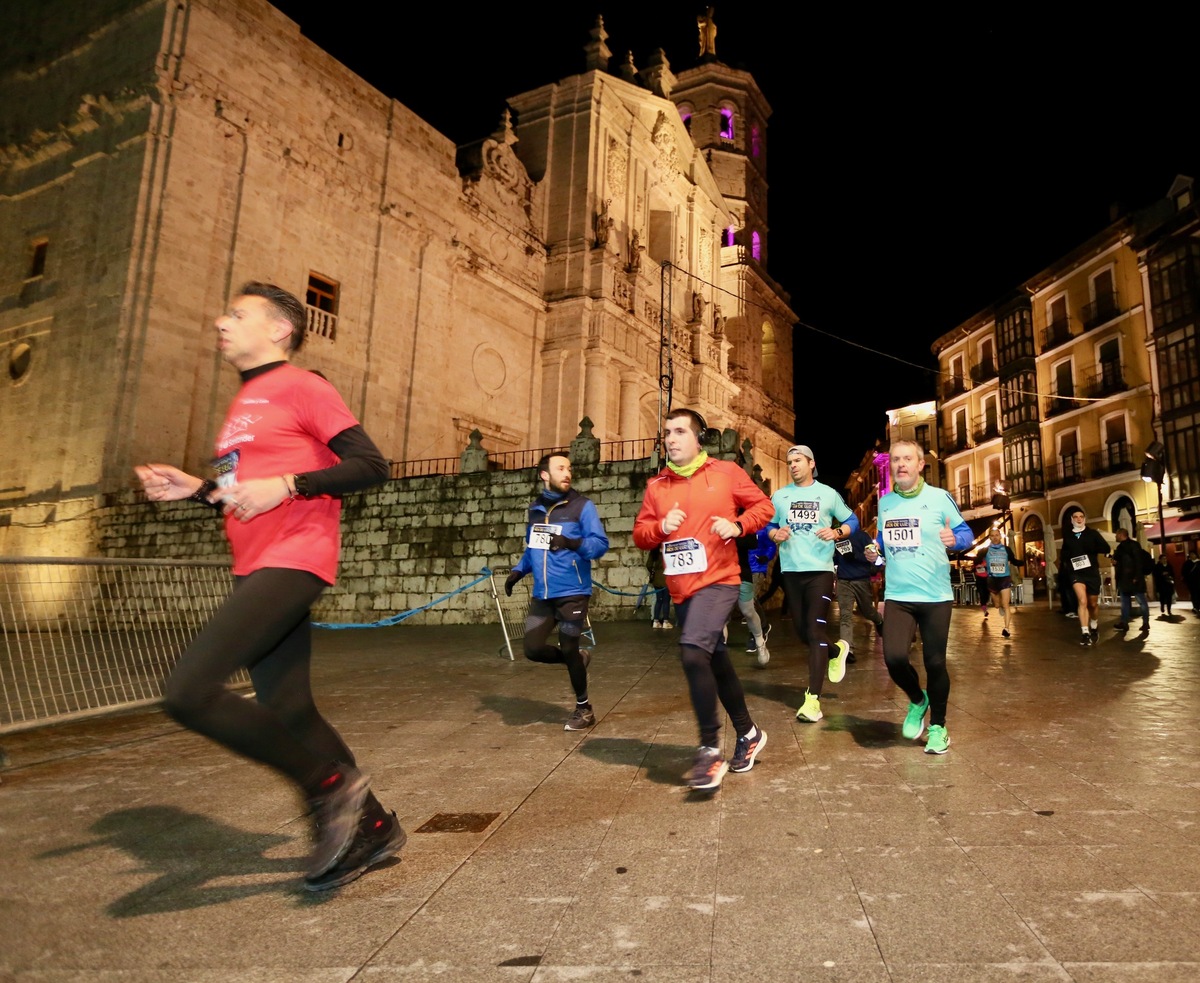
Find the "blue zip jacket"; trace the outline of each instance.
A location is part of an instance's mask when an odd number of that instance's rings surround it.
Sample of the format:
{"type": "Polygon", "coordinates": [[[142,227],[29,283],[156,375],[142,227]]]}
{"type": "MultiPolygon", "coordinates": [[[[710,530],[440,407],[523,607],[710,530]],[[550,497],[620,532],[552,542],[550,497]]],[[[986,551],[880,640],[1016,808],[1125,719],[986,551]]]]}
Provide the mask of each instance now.
{"type": "Polygon", "coordinates": [[[542,495],[530,505],[525,541],[527,546],[513,572],[532,573],[534,578],[533,596],[538,599],[592,594],[592,583],[590,573],[591,561],[604,555],[608,551],[609,542],[593,502],[571,488],[564,497],[555,501],[542,495]],[[554,550],[531,548],[529,544],[532,527],[541,524],[560,525],[562,537],[581,540],[578,548],[554,550]]]}

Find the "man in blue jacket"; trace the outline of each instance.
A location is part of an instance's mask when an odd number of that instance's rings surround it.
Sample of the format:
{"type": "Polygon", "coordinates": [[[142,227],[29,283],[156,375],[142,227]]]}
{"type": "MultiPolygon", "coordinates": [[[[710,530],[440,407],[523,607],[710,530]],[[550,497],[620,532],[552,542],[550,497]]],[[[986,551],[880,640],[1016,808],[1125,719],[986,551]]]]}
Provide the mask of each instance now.
{"type": "Polygon", "coordinates": [[[593,709],[589,701],[587,669],[589,654],[580,652],[580,638],[587,620],[588,605],[592,590],[590,563],[606,553],[609,543],[595,505],[571,487],[572,471],[568,456],[561,454],[544,455],[536,468],[544,489],[529,509],[525,551],[505,582],[506,595],[511,596],[514,585],[531,571],[534,579],[533,594],[525,624],[524,653],[530,661],[566,665],[577,702],[565,726],[566,731],[584,730],[596,724],[593,709]],[[548,637],[557,623],[559,646],[548,645],[548,637]]]}
{"type": "Polygon", "coordinates": [[[872,541],[870,534],[860,528],[855,530],[847,537],[838,539],[835,543],[834,559],[837,579],[837,596],[839,608],[840,638],[850,646],[845,660],[850,663],[857,662],[853,647],[853,614],[856,604],[860,614],[869,619],[874,626],[878,637],[882,638],[883,617],[879,613],[873,597],[871,579],[877,571],[876,564],[865,559],[864,550],[872,541]]]}

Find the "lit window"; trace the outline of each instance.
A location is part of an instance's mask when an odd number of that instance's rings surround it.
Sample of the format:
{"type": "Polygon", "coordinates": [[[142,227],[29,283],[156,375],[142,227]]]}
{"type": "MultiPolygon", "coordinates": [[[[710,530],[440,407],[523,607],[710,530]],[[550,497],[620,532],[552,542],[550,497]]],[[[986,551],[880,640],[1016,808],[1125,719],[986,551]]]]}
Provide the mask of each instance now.
{"type": "Polygon", "coordinates": [[[309,332],[332,340],[336,339],[339,287],[337,282],[321,275],[310,272],[306,291],[307,325],[309,332]]]}
{"type": "Polygon", "coordinates": [[[758,158],[761,152],[761,136],[759,127],[755,124],[751,129],[751,151],[753,157],[758,158]]]}
{"type": "Polygon", "coordinates": [[[725,238],[724,245],[729,246],[735,245],[736,230],[734,226],[732,225],[725,230],[725,238]]]}
{"type": "Polygon", "coordinates": [[[752,243],[752,256],[757,261],[761,261],[761,241],[760,234],[756,231],[752,233],[751,241],[752,243]]]}
{"type": "Polygon", "coordinates": [[[681,110],[680,116],[688,132],[690,133],[691,129],[692,114],[690,110],[681,110]]]}
{"type": "Polygon", "coordinates": [[[44,275],[48,245],[48,239],[39,239],[32,242],[32,251],[27,279],[34,279],[44,275]]]}
{"type": "Polygon", "coordinates": [[[734,140],[734,112],[732,108],[726,107],[722,107],[720,111],[722,119],[722,123],[720,135],[723,139],[730,140],[734,140]]]}

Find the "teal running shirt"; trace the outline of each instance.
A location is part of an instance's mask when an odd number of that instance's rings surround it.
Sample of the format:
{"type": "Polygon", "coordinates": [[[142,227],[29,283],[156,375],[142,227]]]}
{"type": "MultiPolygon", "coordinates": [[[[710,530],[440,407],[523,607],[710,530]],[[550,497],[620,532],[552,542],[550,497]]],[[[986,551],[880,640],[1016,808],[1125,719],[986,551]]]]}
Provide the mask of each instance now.
{"type": "MultiPolygon", "coordinates": [[[[780,569],[785,572],[807,572],[834,571],[834,541],[822,541],[815,535],[819,529],[832,527],[834,521],[845,523],[853,517],[853,513],[833,488],[820,482],[815,481],[808,486],[789,485],[774,493],[771,500],[775,508],[775,514],[769,527],[790,528],[791,537],[779,545],[780,569]]],[[[857,519],[850,524],[857,529],[857,519]]]]}
{"type": "Polygon", "coordinates": [[[954,502],[945,490],[926,484],[914,498],[905,498],[894,491],[885,495],[879,501],[877,541],[882,548],[886,564],[885,600],[920,602],[941,602],[954,600],[947,547],[940,540],[940,532],[948,523],[956,538],[954,549],[965,549],[971,545],[974,537],[954,502]]]}

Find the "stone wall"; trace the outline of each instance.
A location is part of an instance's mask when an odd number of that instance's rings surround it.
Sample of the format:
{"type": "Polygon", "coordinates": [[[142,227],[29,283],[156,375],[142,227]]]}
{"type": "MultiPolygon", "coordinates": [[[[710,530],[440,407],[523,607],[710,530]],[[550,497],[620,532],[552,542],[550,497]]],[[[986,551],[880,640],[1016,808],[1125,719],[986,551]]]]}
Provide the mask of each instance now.
{"type": "MultiPolygon", "coordinates": [[[[344,504],[341,577],[337,586],[325,594],[314,615],[319,620],[340,623],[371,622],[421,606],[474,580],[485,566],[498,571],[497,587],[522,552],[527,508],[538,490],[534,469],[394,480],[366,492],[347,496],[344,504]]],[[[151,504],[137,492],[124,492],[110,497],[98,520],[100,555],[119,557],[206,559],[229,556],[218,515],[191,502],[151,504]]],[[[574,467],[575,487],[594,501],[611,543],[609,552],[593,566],[593,581],[611,590],[635,595],[646,581],[645,554],[632,544],[631,531],[650,473],[647,460],[574,467]]],[[[415,624],[454,624],[495,619],[495,605],[484,583],[406,621],[415,624]]],[[[617,595],[596,587],[591,608],[594,621],[632,618],[636,597],[617,595]]]]}

